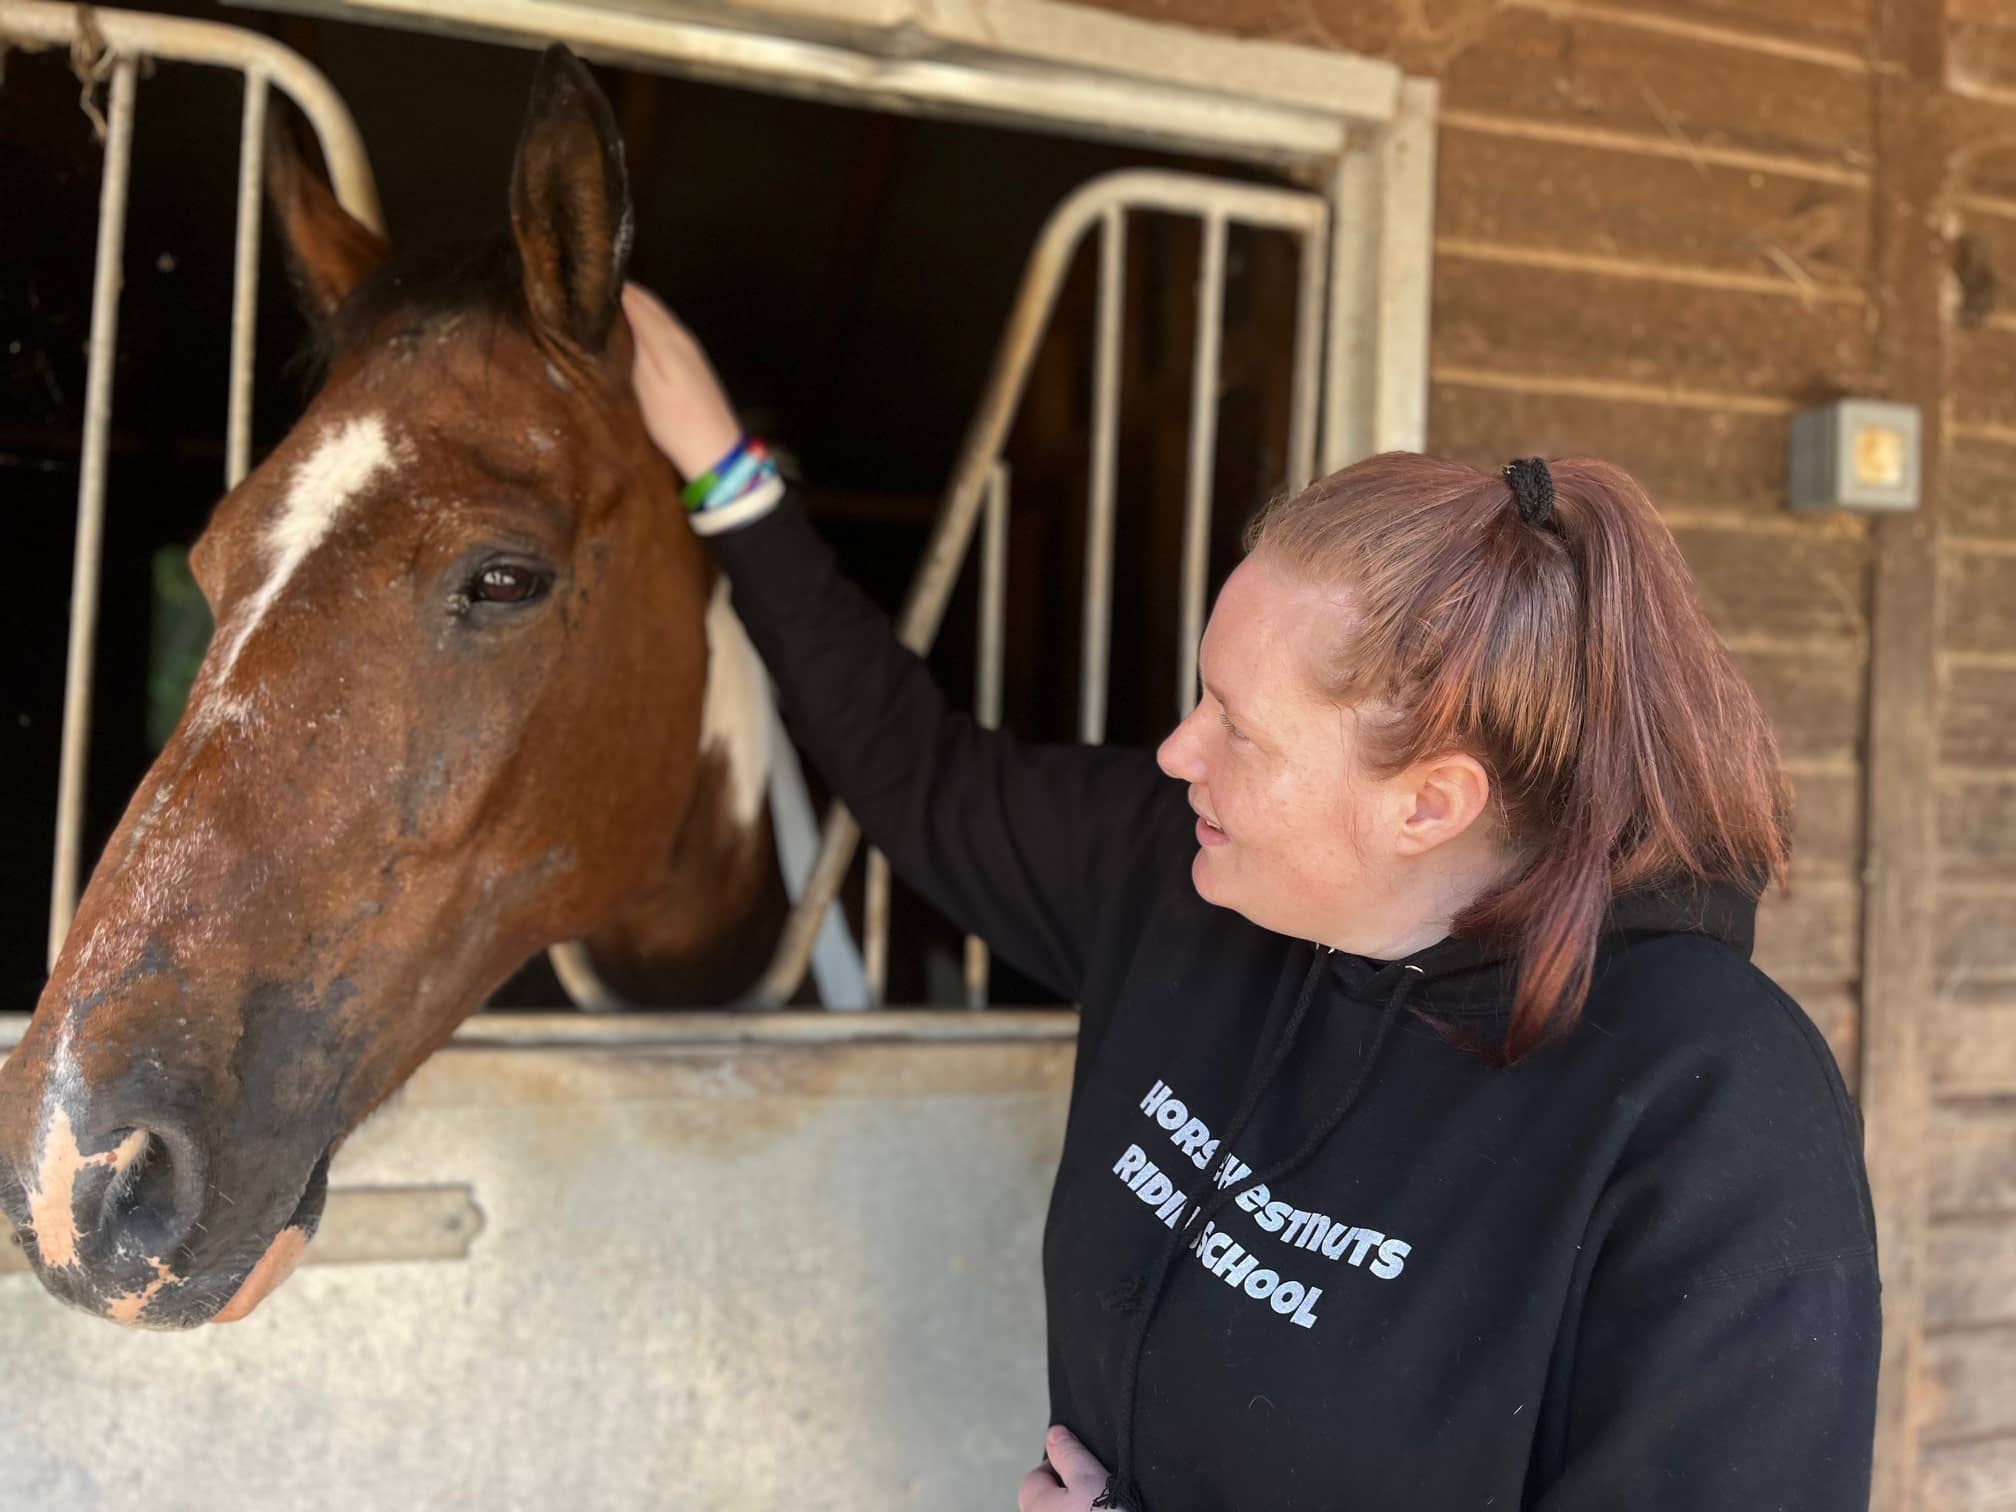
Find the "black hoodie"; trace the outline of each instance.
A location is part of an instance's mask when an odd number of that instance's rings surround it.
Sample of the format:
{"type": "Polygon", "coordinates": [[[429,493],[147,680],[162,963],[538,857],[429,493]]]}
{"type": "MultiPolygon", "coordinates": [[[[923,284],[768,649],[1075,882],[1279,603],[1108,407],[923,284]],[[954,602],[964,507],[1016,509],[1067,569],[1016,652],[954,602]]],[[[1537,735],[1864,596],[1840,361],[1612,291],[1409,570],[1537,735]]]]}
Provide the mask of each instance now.
{"type": "Polygon", "coordinates": [[[1029,745],[956,714],[791,503],[713,541],[795,734],[901,875],[1006,959],[1083,1007],[1067,1130],[1043,1242],[1052,1412],[1113,1470],[1112,1499],[1135,1510],[1238,1509],[1841,1512],[1867,1507],[1880,1328],[1879,1285],[1859,1121],[1826,1043],[1800,1008],[1749,960],[1755,904],[1733,887],[1681,885],[1620,898],[1610,913],[1584,1018],[1573,1032],[1506,1069],[1454,1044],[1438,1025],[1489,1041],[1504,1031],[1511,965],[1453,937],[1397,962],[1374,962],[1268,932],[1197,897],[1188,876],[1195,843],[1186,793],[1143,750],[1029,745]]]}

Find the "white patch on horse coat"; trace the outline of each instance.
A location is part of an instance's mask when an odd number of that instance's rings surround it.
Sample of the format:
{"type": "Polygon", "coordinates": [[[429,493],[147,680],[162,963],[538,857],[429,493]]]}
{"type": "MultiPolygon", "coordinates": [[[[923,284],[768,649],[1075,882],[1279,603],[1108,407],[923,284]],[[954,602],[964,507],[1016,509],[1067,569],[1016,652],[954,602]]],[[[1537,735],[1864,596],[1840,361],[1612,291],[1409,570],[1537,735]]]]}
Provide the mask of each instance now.
{"type": "MultiPolygon", "coordinates": [[[[172,780],[161,780],[157,785],[145,808],[136,819],[130,832],[122,859],[130,856],[142,845],[148,834],[155,826],[165,809],[173,787],[172,780]]],[[[95,931],[89,940],[96,941],[95,931]]]]}
{"type": "Polygon", "coordinates": [[[86,1167],[106,1165],[122,1173],[145,1148],[149,1135],[144,1128],[134,1128],[116,1148],[87,1157],[79,1147],[67,1110],[59,1101],[43,1135],[36,1162],[33,1188],[28,1194],[30,1219],[44,1264],[60,1270],[75,1263],[81,1236],[76,1223],[74,1203],[77,1177],[86,1167]]]}
{"type": "Polygon", "coordinates": [[[264,543],[270,554],[269,576],[242,613],[211,687],[222,691],[241,652],[304,561],[329,534],[343,512],[375,475],[394,462],[393,447],[382,415],[372,413],[346,419],[327,431],[312,453],[294,469],[282,507],[265,532],[264,543]]]}
{"type": "Polygon", "coordinates": [[[82,1089],[82,1074],[74,1053],[74,1024],[67,1012],[59,1022],[50,1073],[44,1092],[44,1119],[26,1195],[30,1219],[44,1263],[56,1269],[74,1264],[81,1236],[75,1222],[74,1191],[76,1177],[85,1160],[75,1140],[69,1109],[82,1089]]]}
{"type": "Polygon", "coordinates": [[[210,701],[210,713],[217,722],[243,722],[252,718],[255,712],[253,701],[245,696],[220,694],[210,701]]]}
{"type": "Polygon", "coordinates": [[[753,824],[764,804],[770,763],[771,695],[766,669],[731,606],[727,579],[716,581],[706,618],[709,664],[703,703],[701,745],[703,750],[724,749],[728,761],[733,815],[744,829],[753,824]]]}
{"type": "Polygon", "coordinates": [[[184,1279],[177,1274],[159,1257],[148,1257],[157,1275],[139,1292],[128,1293],[109,1299],[105,1306],[104,1316],[115,1323],[130,1327],[138,1322],[142,1313],[158,1292],[167,1286],[178,1284],[184,1279]]]}

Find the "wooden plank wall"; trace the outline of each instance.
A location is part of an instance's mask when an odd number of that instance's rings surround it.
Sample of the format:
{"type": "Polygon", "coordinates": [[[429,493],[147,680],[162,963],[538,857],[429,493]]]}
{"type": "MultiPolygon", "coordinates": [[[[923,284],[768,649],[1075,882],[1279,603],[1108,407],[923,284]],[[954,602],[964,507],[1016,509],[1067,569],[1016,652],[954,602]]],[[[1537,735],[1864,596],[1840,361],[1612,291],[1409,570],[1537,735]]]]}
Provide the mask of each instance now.
{"type": "Polygon", "coordinates": [[[1686,548],[1711,611],[1772,711],[1796,786],[1800,818],[1793,890],[1769,902],[1760,925],[1760,958],[1823,1028],[1851,1079],[1858,1059],[1861,886],[1871,532],[1862,518],[1793,518],[1782,507],[1786,418],[1804,403],[1873,383],[1871,189],[1875,152],[1867,6],[1861,0],[1817,6],[1797,0],[1422,5],[1404,0],[1101,0],[1145,17],[1397,58],[1412,72],[1441,78],[1429,433],[1432,449],[1492,466],[1517,454],[1590,452],[1620,463],[1645,484],[1686,548]]]}
{"type": "Polygon", "coordinates": [[[1782,507],[1786,416],[1819,393],[1864,388],[1871,374],[1869,81],[1860,56],[1829,36],[1753,47],[1745,35],[1665,13],[1504,9],[1444,67],[1429,444],[1485,465],[1532,451],[1597,453],[1626,467],[1648,488],[1685,548],[1714,618],[1773,712],[1800,807],[1793,889],[1768,903],[1760,923],[1760,960],[1808,1007],[1851,1075],[1857,1059],[1862,766],[1871,550],[1864,520],[1792,518],[1782,507]]]}
{"type": "Polygon", "coordinates": [[[1944,515],[1938,544],[1936,841],[1939,926],[1934,941],[1935,989],[1927,1035],[1930,1078],[1923,1401],[1919,1404],[1921,1505],[1934,1512],[2016,1507],[2016,9],[2001,0],[1947,0],[1948,154],[1943,223],[1952,274],[1947,304],[1944,515]]]}
{"type": "Polygon", "coordinates": [[[1680,536],[1714,616],[1772,711],[1800,801],[1794,890],[1766,908],[1759,957],[1821,1024],[1853,1085],[1861,1051],[1864,875],[1873,858],[1865,789],[1872,731],[1886,727],[1869,696],[1876,571],[1935,627],[1922,675],[1936,680],[1930,821],[1906,839],[1935,890],[1928,967],[1894,974],[1931,985],[1889,1013],[1920,1014],[1911,1034],[1928,1153],[1903,1207],[1923,1268],[1909,1273],[1912,1379],[1884,1452],[1903,1472],[1874,1505],[1965,1512],[2016,1508],[2016,0],[1097,0],[1146,18],[1383,56],[1442,81],[1429,446],[1488,465],[1528,453],[1595,452],[1638,475],[1680,536]],[[1934,530],[1934,566],[1898,571],[1861,518],[1794,519],[1782,505],[1787,416],[1843,392],[1888,394],[1898,383],[1924,398],[1943,462],[1939,499],[1915,528],[1934,530]],[[1911,298],[1885,280],[1924,274],[1925,256],[1880,240],[1901,235],[1885,168],[1911,171],[1910,197],[1947,268],[1943,316],[1897,318],[1911,298]],[[1945,76],[1919,80],[1934,122],[1897,118],[1898,38],[1942,40],[1945,76]]]}

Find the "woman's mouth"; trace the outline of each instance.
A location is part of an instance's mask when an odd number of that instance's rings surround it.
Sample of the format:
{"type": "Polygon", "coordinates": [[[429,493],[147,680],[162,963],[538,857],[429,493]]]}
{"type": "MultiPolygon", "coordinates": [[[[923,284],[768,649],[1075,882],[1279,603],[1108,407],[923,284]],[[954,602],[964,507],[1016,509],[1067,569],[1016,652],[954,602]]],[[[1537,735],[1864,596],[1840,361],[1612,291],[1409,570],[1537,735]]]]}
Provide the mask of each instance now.
{"type": "Polygon", "coordinates": [[[1199,844],[1208,847],[1227,843],[1228,838],[1224,830],[1200,813],[1196,824],[1196,836],[1199,844]]]}

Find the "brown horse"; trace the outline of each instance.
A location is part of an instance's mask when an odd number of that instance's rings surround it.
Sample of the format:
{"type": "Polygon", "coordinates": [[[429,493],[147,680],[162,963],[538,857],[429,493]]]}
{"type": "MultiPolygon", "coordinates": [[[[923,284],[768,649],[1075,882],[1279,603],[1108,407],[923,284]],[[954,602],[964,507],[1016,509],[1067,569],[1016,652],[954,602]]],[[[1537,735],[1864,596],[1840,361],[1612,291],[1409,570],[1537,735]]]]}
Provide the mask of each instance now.
{"type": "Polygon", "coordinates": [[[218,626],[183,719],[109,841],[21,1045],[0,1071],[0,1200],[45,1287],[64,1300],[123,1323],[169,1328],[240,1317],[284,1277],[316,1229],[332,1152],[519,964],[550,943],[586,937],[635,958],[686,957],[739,923],[774,882],[764,810],[767,682],[678,506],[671,470],[648,441],[628,383],[632,343],[619,309],[632,223],[622,152],[608,107],[583,66],[556,47],[540,63],[509,189],[509,233],[448,263],[404,264],[338,206],[325,181],[281,135],[272,144],[268,186],[303,298],[322,329],[327,376],[295,429],[218,508],[191,559],[218,626]]]}

